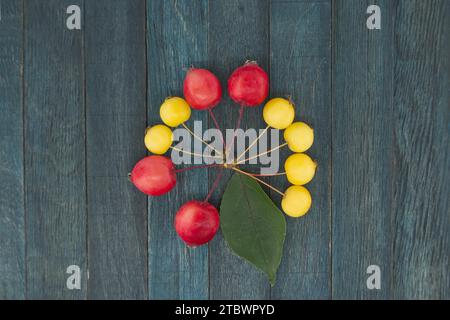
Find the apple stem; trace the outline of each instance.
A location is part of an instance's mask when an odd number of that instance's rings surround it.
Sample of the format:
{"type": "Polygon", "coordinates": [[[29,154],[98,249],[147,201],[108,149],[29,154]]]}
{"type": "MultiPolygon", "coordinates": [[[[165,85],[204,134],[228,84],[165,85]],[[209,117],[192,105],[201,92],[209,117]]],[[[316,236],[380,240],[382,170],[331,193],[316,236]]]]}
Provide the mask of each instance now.
{"type": "Polygon", "coordinates": [[[252,176],[259,177],[266,177],[277,176],[284,175],[287,173],[285,172],[279,172],[271,174],[259,174],[255,173],[247,172],[248,173],[252,175],[252,176]]]}
{"type": "Polygon", "coordinates": [[[208,202],[209,198],[210,198],[214,191],[217,187],[223,175],[223,171],[221,170],[218,174],[213,184],[204,201],[202,202],[208,202]]]}
{"type": "Polygon", "coordinates": [[[209,148],[217,153],[217,154],[222,155],[222,152],[213,147],[205,141],[200,137],[193,132],[193,131],[189,129],[185,123],[182,123],[182,125],[192,136],[200,141],[204,144],[209,148]]]}
{"type": "Polygon", "coordinates": [[[208,165],[203,165],[193,166],[182,168],[175,170],[175,173],[178,173],[195,169],[198,169],[212,167],[216,167],[220,166],[223,167],[223,164],[206,164],[208,165]]]}
{"type": "Polygon", "coordinates": [[[239,161],[240,158],[245,155],[247,151],[253,147],[258,141],[267,131],[269,128],[269,126],[266,126],[266,127],[252,143],[239,155],[236,159],[236,161],[239,161]]]}
{"type": "MultiPolygon", "coordinates": [[[[236,164],[240,164],[258,157],[262,155],[264,155],[271,152],[281,148],[287,145],[288,144],[287,142],[271,149],[256,155],[242,160],[237,162],[236,163],[236,164]]],[[[240,158],[236,159],[239,160],[239,159],[240,158]]]]}
{"type": "Polygon", "coordinates": [[[258,178],[253,175],[249,173],[239,169],[235,167],[232,167],[231,169],[248,176],[259,182],[264,185],[268,187],[282,196],[284,196],[284,193],[277,189],[271,185],[258,178]]]}
{"type": "Polygon", "coordinates": [[[213,158],[218,159],[222,159],[222,157],[218,156],[213,156],[205,155],[197,153],[190,152],[186,150],[180,149],[176,147],[170,146],[170,148],[176,151],[187,154],[199,157],[213,158]]]}
{"type": "Polygon", "coordinates": [[[236,130],[240,128],[241,121],[243,117],[244,109],[245,108],[244,105],[241,105],[239,110],[239,114],[235,128],[235,129],[233,132],[232,140],[230,144],[226,149],[225,155],[226,153],[226,160],[228,157],[228,155],[234,144],[236,136],[236,130]]]}
{"type": "Polygon", "coordinates": [[[223,148],[225,148],[225,142],[224,138],[223,133],[214,114],[212,110],[212,108],[208,108],[208,110],[210,117],[211,117],[216,128],[220,133],[220,135],[222,143],[223,148]]]}

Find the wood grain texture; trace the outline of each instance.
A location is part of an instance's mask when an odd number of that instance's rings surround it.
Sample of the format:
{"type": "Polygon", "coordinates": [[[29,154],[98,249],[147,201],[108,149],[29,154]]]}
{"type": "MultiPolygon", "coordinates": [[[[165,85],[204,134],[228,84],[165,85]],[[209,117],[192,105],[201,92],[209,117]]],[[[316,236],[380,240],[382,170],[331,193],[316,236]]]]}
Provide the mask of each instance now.
{"type": "Polygon", "coordinates": [[[450,299],[450,275],[449,271],[450,255],[450,199],[449,119],[450,103],[449,89],[450,67],[450,19],[450,1],[419,1],[399,1],[395,9],[394,115],[395,127],[394,133],[393,210],[393,280],[392,297],[398,299],[450,299]]]}
{"type": "Polygon", "coordinates": [[[25,241],[24,218],[23,153],[23,108],[22,97],[23,93],[22,78],[23,62],[22,58],[23,48],[23,14],[23,1],[9,0],[0,2],[0,109],[2,114],[0,118],[0,174],[2,178],[0,193],[0,300],[9,299],[23,299],[25,295],[25,241]]]}
{"type": "Polygon", "coordinates": [[[391,263],[391,210],[390,206],[392,194],[391,180],[392,174],[392,129],[394,124],[392,117],[393,76],[392,15],[392,1],[375,1],[382,9],[382,30],[367,30],[366,25],[366,11],[368,4],[363,1],[334,1],[333,32],[333,53],[334,57],[332,94],[333,98],[332,181],[332,295],[333,299],[365,299],[388,298],[390,291],[391,263]],[[366,270],[369,265],[378,265],[381,270],[382,283],[380,290],[368,290],[366,284],[367,277],[366,270]]]}
{"type": "MultiPolygon", "coordinates": [[[[208,172],[204,169],[188,171],[177,174],[177,184],[174,190],[163,196],[149,198],[148,213],[149,228],[148,241],[149,289],[149,297],[153,299],[208,299],[208,247],[204,246],[193,249],[186,246],[177,235],[173,226],[173,222],[176,212],[183,203],[190,200],[203,200],[208,192],[208,172]]],[[[147,0],[148,50],[148,126],[162,122],[159,116],[159,108],[164,99],[170,96],[183,96],[183,80],[187,70],[190,66],[201,67],[207,67],[207,27],[208,1],[159,1],[147,0]]],[[[207,111],[193,111],[191,117],[187,124],[191,129],[195,120],[200,120],[205,130],[207,123],[207,111]]]]}
{"type": "MultiPolygon", "coordinates": [[[[313,200],[313,207],[305,217],[295,219],[287,217],[287,231],[283,259],[278,274],[277,284],[272,290],[271,299],[325,299],[330,297],[331,287],[330,253],[331,181],[331,56],[331,1],[312,1],[308,2],[290,1],[273,1],[271,9],[270,34],[270,63],[271,97],[291,97],[296,107],[296,121],[304,121],[314,128],[315,140],[312,148],[305,152],[318,162],[318,169],[314,178],[306,187],[310,190],[313,200]]],[[[273,184],[283,191],[290,185],[284,175],[272,180],[273,184]]],[[[293,152],[285,147],[280,154],[280,172],[284,171],[284,160],[293,152]]],[[[280,204],[279,195],[273,194],[274,203],[280,204]]]]}
{"type": "MultiPolygon", "coordinates": [[[[260,66],[268,71],[269,33],[269,1],[253,1],[233,0],[231,1],[210,1],[209,6],[209,24],[208,55],[210,68],[220,79],[225,93],[227,89],[227,80],[232,71],[244,63],[247,59],[257,61],[260,66]]],[[[210,299],[264,299],[270,297],[270,285],[265,275],[243,260],[234,255],[225,243],[220,232],[210,244],[210,299]]],[[[213,110],[222,128],[234,128],[237,120],[239,106],[230,100],[226,93],[219,106],[213,110]]],[[[241,128],[265,128],[266,126],[262,120],[262,107],[256,107],[244,112],[241,128]]],[[[231,170],[227,170],[220,186],[214,194],[211,201],[214,205],[218,206],[231,170]]],[[[215,173],[211,171],[210,182],[215,178],[215,173]]]]}
{"type": "Polygon", "coordinates": [[[25,192],[27,252],[27,299],[82,299],[86,297],[86,278],[83,273],[81,281],[81,290],[67,290],[66,285],[66,268],[70,265],[78,265],[82,270],[86,270],[86,216],[85,161],[85,114],[84,109],[82,33],[78,31],[69,31],[66,27],[66,8],[73,3],[82,7],[82,3],[74,1],[47,0],[49,1],[25,1],[24,13],[25,31],[24,62],[25,102],[25,192]]]}
{"type": "MultiPolygon", "coordinates": [[[[382,299],[450,299],[450,199],[449,87],[450,67],[450,0],[145,0],[45,0],[0,0],[0,246],[0,299],[382,299]],[[147,155],[143,140],[145,126],[160,123],[159,106],[167,96],[181,96],[184,75],[190,66],[208,68],[220,77],[225,97],[214,110],[222,128],[234,128],[239,108],[227,96],[227,78],[246,59],[255,60],[270,73],[271,97],[290,95],[296,104],[296,119],[309,123],[315,130],[315,143],[308,153],[320,163],[315,179],[307,185],[313,196],[313,207],[307,216],[299,219],[286,218],[288,225],[284,252],[275,287],[271,288],[265,275],[231,253],[220,232],[209,245],[191,250],[178,238],[173,227],[174,214],[185,201],[204,198],[217,174],[217,168],[179,173],[176,188],[164,197],[147,198],[128,181],[127,175],[137,161],[147,155]],[[82,9],[82,31],[66,29],[66,8],[74,3],[82,9]],[[81,290],[66,289],[66,268],[74,263],[82,269],[81,290]],[[367,8],[372,3],[381,7],[382,30],[366,29],[367,8]],[[381,290],[367,290],[367,268],[372,263],[381,267],[381,290]]],[[[261,106],[245,112],[241,128],[265,128],[261,106]]],[[[194,127],[194,120],[202,120],[203,130],[214,126],[206,112],[193,111],[188,127],[194,127]]],[[[229,169],[210,200],[217,208],[231,173],[229,169]]],[[[265,179],[283,191],[288,185],[284,176],[265,179]]],[[[290,151],[286,148],[281,151],[280,172],[290,151]]],[[[280,205],[279,195],[266,189],[276,204],[280,205]]],[[[259,165],[244,165],[250,171],[257,171],[259,165]]]]}
{"type": "Polygon", "coordinates": [[[86,6],[86,14],[85,53],[86,57],[87,157],[88,219],[89,247],[89,269],[90,273],[88,299],[144,299],[148,298],[147,281],[147,219],[146,215],[147,199],[128,180],[128,174],[139,159],[145,156],[143,141],[146,120],[145,1],[102,0],[104,1],[87,1],[86,6]]]}

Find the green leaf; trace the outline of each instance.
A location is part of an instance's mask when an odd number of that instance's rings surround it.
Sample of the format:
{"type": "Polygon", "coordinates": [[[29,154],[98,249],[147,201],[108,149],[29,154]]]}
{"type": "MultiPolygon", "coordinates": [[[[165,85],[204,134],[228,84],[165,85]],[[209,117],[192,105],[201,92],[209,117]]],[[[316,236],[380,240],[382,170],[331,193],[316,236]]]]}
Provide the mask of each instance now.
{"type": "Polygon", "coordinates": [[[276,273],[281,261],[284,241],[286,233],[286,222],[283,214],[266,194],[259,184],[253,179],[243,174],[235,173],[228,184],[225,191],[221,202],[220,211],[221,230],[227,243],[234,253],[248,261],[267,274],[272,287],[275,283],[276,273]]]}

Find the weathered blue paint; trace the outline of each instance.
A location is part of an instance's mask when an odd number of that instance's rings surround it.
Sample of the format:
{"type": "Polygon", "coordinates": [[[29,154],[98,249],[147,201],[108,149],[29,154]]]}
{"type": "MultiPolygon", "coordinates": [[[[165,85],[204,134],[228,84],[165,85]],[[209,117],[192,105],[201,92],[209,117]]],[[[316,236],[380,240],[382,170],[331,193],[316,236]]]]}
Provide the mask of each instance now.
{"type": "Polygon", "coordinates": [[[25,245],[24,212],[23,159],[23,88],[22,81],[23,61],[22,57],[23,49],[23,28],[22,1],[10,0],[1,2],[0,42],[0,175],[2,180],[0,190],[0,299],[25,299],[25,245]]]}
{"type": "MultiPolygon", "coordinates": [[[[314,128],[315,140],[313,146],[306,153],[318,162],[318,169],[314,179],[305,186],[310,190],[313,200],[313,207],[305,217],[297,219],[287,217],[287,232],[283,259],[278,274],[277,284],[272,290],[271,299],[325,299],[330,297],[331,280],[330,259],[331,252],[330,244],[331,186],[331,45],[331,1],[290,2],[280,1],[273,1],[271,6],[270,35],[270,61],[271,97],[290,96],[296,107],[296,121],[304,121],[314,128]]],[[[284,175],[271,180],[279,189],[283,191],[290,185],[284,175]]],[[[280,172],[284,171],[283,162],[292,152],[287,147],[282,150],[280,172]]],[[[281,197],[273,192],[272,197],[278,205],[281,201],[281,197]]]]}
{"type": "Polygon", "coordinates": [[[128,181],[128,175],[136,162],[146,154],[143,138],[146,121],[146,90],[145,1],[100,0],[86,3],[85,24],[86,114],[87,134],[86,138],[87,166],[88,249],[89,255],[88,265],[90,273],[88,299],[144,299],[148,298],[147,281],[147,219],[146,215],[147,199],[128,181]]]}
{"type": "Polygon", "coordinates": [[[65,24],[67,7],[78,2],[70,1],[51,0],[43,2],[25,1],[24,12],[24,108],[25,146],[24,155],[25,167],[26,263],[27,299],[84,299],[87,293],[86,276],[82,278],[81,290],[67,290],[66,285],[66,270],[69,265],[78,265],[82,270],[86,270],[87,253],[86,246],[86,191],[85,168],[85,121],[82,32],[76,31],[69,31],[65,24]]]}
{"type": "Polygon", "coordinates": [[[445,0],[437,1],[415,1],[399,1],[395,7],[394,61],[393,106],[393,129],[394,135],[392,164],[394,168],[393,172],[392,231],[392,280],[391,297],[398,299],[450,299],[450,274],[449,270],[450,256],[450,174],[450,117],[450,96],[449,92],[450,78],[450,2],[445,0]]]}
{"type": "MultiPolygon", "coordinates": [[[[449,253],[449,124],[449,2],[445,0],[361,0],[259,1],[255,0],[175,1],[150,0],[122,1],[23,1],[2,0],[0,26],[0,172],[2,176],[0,195],[0,299],[103,299],[204,299],[213,298],[307,299],[450,298],[449,253]],[[210,68],[221,79],[225,98],[214,111],[222,128],[234,128],[239,108],[226,96],[226,81],[231,71],[248,59],[257,60],[271,75],[271,96],[291,95],[297,106],[297,118],[314,126],[316,141],[308,153],[320,163],[316,178],[307,185],[313,195],[313,209],[302,219],[288,219],[288,232],[277,284],[271,289],[264,275],[231,253],[220,234],[207,246],[189,250],[177,237],[172,226],[175,212],[184,201],[205,197],[218,169],[191,171],[178,174],[177,186],[169,195],[148,199],[129,183],[126,176],[136,162],[147,154],[143,142],[144,127],[160,122],[158,109],[165,96],[181,95],[185,70],[191,66],[210,68]],[[82,30],[66,30],[66,7],[72,4],[80,5],[83,13],[82,30]],[[72,264],[82,267],[81,291],[66,289],[66,267],[72,264]],[[366,29],[367,5],[376,4],[381,7],[382,30],[366,29]],[[366,289],[366,268],[372,264],[381,266],[381,290],[366,289]]],[[[260,107],[246,111],[242,126],[264,128],[260,107]]],[[[229,171],[210,201],[218,206],[229,171]]],[[[193,112],[190,126],[195,118],[212,127],[206,112],[193,112]]],[[[289,186],[283,176],[266,179],[281,189],[289,186]]],[[[277,204],[280,200],[278,194],[269,193],[277,204]]]]}
{"type": "Polygon", "coordinates": [[[392,234],[391,228],[392,174],[393,168],[392,155],[393,123],[392,105],[393,87],[393,48],[392,1],[379,1],[382,11],[382,30],[368,30],[366,26],[366,10],[368,5],[361,1],[343,1],[334,1],[333,24],[333,85],[332,90],[333,100],[332,181],[332,297],[336,299],[362,299],[389,298],[392,259],[390,246],[392,234]],[[369,265],[379,265],[382,276],[382,285],[380,290],[368,290],[366,284],[367,275],[366,270],[369,265]]]}
{"type": "MultiPolygon", "coordinates": [[[[177,174],[177,184],[174,190],[168,194],[158,197],[150,197],[148,208],[148,235],[149,297],[153,299],[208,299],[208,250],[207,246],[191,249],[186,246],[178,237],[173,227],[173,222],[176,212],[184,202],[195,199],[202,200],[208,192],[208,176],[206,170],[195,170],[177,174]]],[[[164,99],[170,96],[183,96],[183,80],[187,70],[190,66],[201,67],[207,67],[207,53],[208,1],[159,1],[147,0],[148,88],[148,126],[162,122],[159,116],[159,108],[164,99]]],[[[203,124],[207,124],[207,112],[194,112],[187,124],[192,129],[194,120],[201,120],[203,124]]]]}
{"type": "MultiPolygon", "coordinates": [[[[232,1],[210,1],[209,24],[208,57],[211,70],[216,73],[221,81],[224,91],[224,98],[220,105],[215,108],[214,112],[222,128],[234,128],[237,121],[239,106],[227,97],[227,79],[233,70],[244,63],[247,59],[257,61],[264,69],[268,70],[269,28],[269,2],[253,0],[234,0],[232,1]]],[[[234,255],[225,243],[220,232],[210,244],[210,299],[265,299],[270,297],[270,285],[265,275],[245,261],[234,255]]],[[[265,128],[260,107],[245,109],[242,124],[242,128],[265,128]]],[[[226,184],[230,176],[228,169],[220,186],[215,192],[211,200],[213,204],[218,206],[226,184]]],[[[216,170],[211,169],[210,176],[211,183],[216,175],[216,170]]]]}

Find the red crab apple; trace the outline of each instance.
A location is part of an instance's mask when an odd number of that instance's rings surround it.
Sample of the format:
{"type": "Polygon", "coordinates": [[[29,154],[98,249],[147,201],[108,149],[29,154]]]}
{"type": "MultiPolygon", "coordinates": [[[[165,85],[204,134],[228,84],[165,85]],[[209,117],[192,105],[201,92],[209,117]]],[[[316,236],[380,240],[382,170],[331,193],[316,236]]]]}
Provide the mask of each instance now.
{"type": "Polygon", "coordinates": [[[228,80],[228,91],[229,95],[234,101],[242,106],[250,107],[260,105],[265,100],[268,95],[269,87],[269,80],[266,72],[254,62],[247,62],[242,66],[234,70],[228,80]]]}
{"type": "Polygon", "coordinates": [[[167,157],[156,155],[148,156],[140,160],[135,166],[130,174],[130,180],[139,190],[148,195],[157,196],[167,193],[175,186],[176,182],[175,168],[173,162],[167,157]]]}
{"type": "Polygon", "coordinates": [[[177,233],[184,242],[189,246],[200,246],[210,241],[216,233],[219,227],[219,215],[217,209],[209,203],[193,200],[192,201],[186,202],[178,211],[176,215],[174,224],[177,233]]]}
{"type": "Polygon", "coordinates": [[[222,91],[220,83],[217,77],[213,73],[206,69],[201,69],[191,68],[187,73],[184,82],[184,95],[186,100],[191,107],[198,110],[201,110],[215,107],[219,102],[222,95],[222,91]]]}

